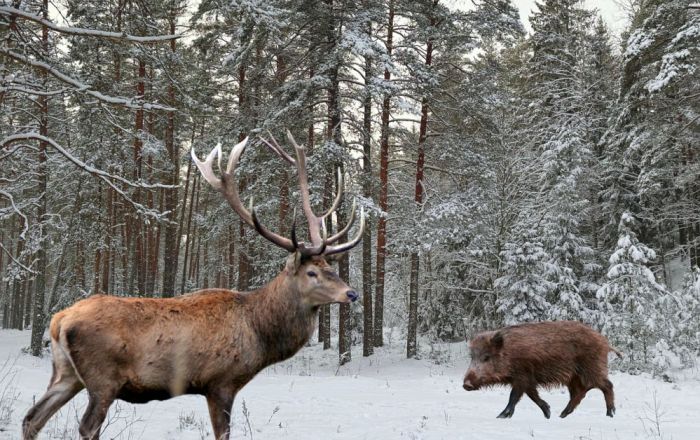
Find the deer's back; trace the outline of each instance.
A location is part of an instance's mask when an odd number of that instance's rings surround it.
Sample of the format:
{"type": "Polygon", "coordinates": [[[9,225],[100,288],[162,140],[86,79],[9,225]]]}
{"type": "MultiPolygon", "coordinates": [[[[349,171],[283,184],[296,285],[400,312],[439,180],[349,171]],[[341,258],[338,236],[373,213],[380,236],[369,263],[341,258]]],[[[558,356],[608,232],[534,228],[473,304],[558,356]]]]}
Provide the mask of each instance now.
{"type": "Polygon", "coordinates": [[[70,355],[77,371],[89,390],[110,385],[120,387],[119,398],[138,403],[185,393],[204,393],[209,386],[218,381],[246,380],[257,372],[259,357],[256,348],[256,337],[246,316],[250,298],[243,294],[226,290],[207,290],[184,296],[164,299],[144,298],[127,298],[104,295],[96,295],[81,301],[55,315],[51,323],[51,335],[54,342],[60,344],[70,355]]]}

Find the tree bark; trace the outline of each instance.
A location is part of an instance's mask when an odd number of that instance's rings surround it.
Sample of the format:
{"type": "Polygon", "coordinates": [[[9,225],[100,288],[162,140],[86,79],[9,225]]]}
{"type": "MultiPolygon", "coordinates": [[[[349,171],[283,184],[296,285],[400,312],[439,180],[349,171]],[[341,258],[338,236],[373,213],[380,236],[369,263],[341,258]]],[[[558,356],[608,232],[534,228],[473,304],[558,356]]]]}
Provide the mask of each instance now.
{"type": "MultiPolygon", "coordinates": [[[[338,344],[339,360],[339,364],[343,365],[351,361],[352,357],[351,350],[352,347],[351,308],[350,304],[340,304],[339,309],[339,339],[338,344]]],[[[338,261],[339,273],[339,277],[343,280],[349,283],[350,274],[348,253],[347,252],[340,255],[338,261]]],[[[343,201],[338,207],[336,212],[337,224],[337,229],[343,228],[347,220],[345,213],[345,204],[343,201]]],[[[336,191],[343,190],[337,186],[340,183],[336,177],[336,191]]],[[[347,239],[347,233],[339,241],[344,243],[347,239]]]]}
{"type": "MultiPolygon", "coordinates": [[[[248,238],[246,232],[245,223],[239,219],[239,236],[238,255],[238,276],[237,289],[240,291],[246,291],[249,289],[250,277],[250,263],[248,253],[249,248],[248,243],[248,238]]],[[[239,110],[243,111],[247,108],[246,83],[246,66],[242,63],[239,67],[239,89],[238,93],[239,105],[239,110]]],[[[247,183],[246,178],[241,178],[239,182],[239,191],[243,191],[247,183]]],[[[239,142],[246,138],[246,133],[242,130],[239,134],[239,142]]]]}
{"type": "MultiPolygon", "coordinates": [[[[371,228],[368,224],[363,233],[362,258],[363,312],[363,356],[367,357],[373,354],[374,343],[372,291],[372,247],[371,228]]],[[[365,94],[363,102],[363,171],[364,175],[363,188],[363,194],[369,201],[372,197],[371,140],[372,98],[369,86],[372,76],[372,60],[371,56],[366,56],[364,69],[365,81],[365,94]]],[[[370,20],[365,24],[368,40],[371,36],[372,28],[370,20]]]]}
{"type": "MultiPolygon", "coordinates": [[[[167,112],[167,124],[165,130],[165,145],[171,169],[166,172],[166,184],[175,186],[174,188],[165,190],[164,209],[171,214],[164,228],[164,249],[162,283],[162,297],[173,297],[175,293],[175,285],[179,254],[179,242],[177,218],[177,210],[178,188],[180,167],[178,150],[175,145],[175,112],[167,112]]],[[[174,85],[172,81],[168,83],[167,104],[172,107],[176,107],[176,94],[174,85]]],[[[177,13],[174,8],[170,10],[169,23],[169,30],[171,35],[175,33],[176,17],[177,13]]],[[[171,39],[170,44],[171,55],[175,58],[176,50],[176,39],[171,39]]],[[[189,164],[188,166],[188,178],[189,176],[189,164]]]]}
{"type": "MultiPolygon", "coordinates": [[[[320,339],[323,343],[323,349],[326,350],[331,348],[331,308],[329,303],[325,305],[321,306],[320,313],[321,321],[319,325],[319,329],[320,339]]],[[[329,209],[332,202],[333,184],[333,178],[334,174],[330,169],[326,175],[323,198],[323,207],[324,212],[329,209]]]]}
{"type": "MultiPolygon", "coordinates": [[[[34,298],[33,299],[33,307],[31,341],[30,351],[33,356],[42,356],[42,340],[46,323],[44,308],[44,303],[46,284],[46,274],[48,263],[46,248],[49,244],[48,240],[44,240],[46,233],[43,223],[47,212],[47,202],[48,172],[46,164],[47,158],[46,152],[48,145],[42,140],[39,145],[39,157],[37,170],[38,180],[38,191],[42,196],[38,203],[37,214],[37,219],[41,227],[41,242],[38,248],[36,256],[37,260],[34,298]]],[[[45,94],[38,98],[40,110],[40,135],[48,137],[48,98],[45,94]]],[[[42,25],[42,52],[48,56],[49,45],[48,40],[48,26],[42,25]]],[[[48,21],[48,0],[43,0],[42,9],[42,17],[48,21]]],[[[44,89],[47,89],[47,74],[44,69],[41,74],[44,89]]]]}
{"type": "MultiPolygon", "coordinates": [[[[378,220],[377,231],[375,283],[374,320],[373,328],[374,334],[374,346],[378,347],[383,346],[383,319],[386,251],[386,217],[388,213],[388,172],[389,140],[389,128],[391,96],[387,93],[384,97],[382,105],[380,145],[380,163],[379,178],[380,182],[379,193],[379,206],[382,212],[378,220]]],[[[394,9],[395,4],[394,0],[390,0],[389,5],[386,46],[388,57],[392,57],[393,47],[394,9]]],[[[391,81],[391,72],[385,68],[384,75],[385,84],[391,81]]]]}
{"type": "MultiPolygon", "coordinates": [[[[417,357],[417,334],[418,318],[417,314],[418,302],[420,256],[417,251],[411,252],[411,271],[409,291],[409,317],[407,335],[407,358],[413,358],[417,357]]],[[[424,186],[423,188],[425,155],[424,153],[427,130],[429,110],[428,98],[423,96],[421,107],[421,118],[419,131],[418,148],[416,167],[415,195],[414,200],[417,210],[421,209],[423,202],[424,186]]],[[[432,63],[433,43],[429,36],[427,44],[426,51],[425,64],[429,70],[432,63]]],[[[431,10],[430,21],[430,26],[434,27],[436,23],[435,18],[431,10]]],[[[433,0],[433,8],[437,5],[438,0],[433,0]]]]}
{"type": "Polygon", "coordinates": [[[188,265],[188,261],[190,249],[193,242],[193,237],[191,233],[191,226],[193,210],[196,193],[198,192],[199,174],[195,173],[194,181],[192,185],[192,193],[190,199],[185,234],[187,238],[185,242],[184,258],[183,262],[181,283],[180,290],[180,294],[184,294],[186,285],[188,265]]]}
{"type": "Polygon", "coordinates": [[[102,275],[101,280],[101,291],[105,293],[111,292],[110,285],[111,267],[110,263],[112,259],[111,253],[112,241],[112,234],[114,223],[114,192],[111,187],[106,187],[105,210],[107,213],[107,220],[104,233],[105,239],[105,246],[101,254],[102,275]]]}
{"type": "MultiPolygon", "coordinates": [[[[185,230],[185,215],[187,211],[187,205],[190,183],[190,179],[192,168],[192,160],[188,161],[185,183],[185,187],[181,205],[180,218],[178,225],[176,240],[176,246],[178,254],[181,246],[183,232],[189,233],[189,229],[185,230]]],[[[196,128],[193,124],[192,130],[191,141],[192,146],[194,143],[196,128]]],[[[177,271],[177,265],[178,261],[175,261],[176,268],[174,270],[176,277],[177,271]]],[[[184,284],[183,280],[183,286],[181,286],[180,294],[183,294],[184,284]]],[[[187,265],[183,262],[183,268],[187,265]]],[[[187,241],[185,245],[187,248],[187,241]]]]}
{"type": "MultiPolygon", "coordinates": [[[[145,241],[144,230],[139,214],[135,213],[132,220],[133,224],[133,234],[134,258],[132,263],[136,278],[136,289],[139,296],[143,296],[146,292],[146,274],[143,265],[146,250],[144,246],[145,241]]],[[[140,108],[136,110],[134,130],[135,134],[133,143],[134,169],[133,175],[134,181],[140,181],[142,174],[142,151],[143,143],[141,138],[144,127],[144,109],[140,108]]],[[[145,92],[146,64],[143,58],[138,58],[136,93],[138,98],[143,99],[145,92]]],[[[141,201],[141,190],[137,189],[133,198],[137,203],[141,201]]]]}

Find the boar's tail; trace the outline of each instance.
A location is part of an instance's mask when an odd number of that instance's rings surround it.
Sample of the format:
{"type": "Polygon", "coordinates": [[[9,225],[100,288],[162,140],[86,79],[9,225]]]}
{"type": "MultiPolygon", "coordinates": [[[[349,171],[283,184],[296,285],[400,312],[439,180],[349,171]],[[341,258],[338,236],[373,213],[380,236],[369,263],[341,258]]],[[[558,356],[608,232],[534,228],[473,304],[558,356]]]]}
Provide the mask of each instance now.
{"type": "Polygon", "coordinates": [[[625,355],[622,352],[611,346],[609,346],[609,351],[613,352],[620,358],[621,358],[625,355]]]}

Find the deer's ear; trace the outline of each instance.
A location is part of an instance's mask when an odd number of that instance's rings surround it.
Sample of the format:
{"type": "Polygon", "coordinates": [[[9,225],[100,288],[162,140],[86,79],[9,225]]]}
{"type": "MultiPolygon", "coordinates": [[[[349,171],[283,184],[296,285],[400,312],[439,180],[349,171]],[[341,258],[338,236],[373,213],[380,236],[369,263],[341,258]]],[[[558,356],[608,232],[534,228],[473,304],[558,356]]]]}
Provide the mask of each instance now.
{"type": "Polygon", "coordinates": [[[286,261],[285,270],[291,275],[295,274],[299,268],[301,264],[302,260],[300,252],[294,252],[289,255],[286,261]]]}

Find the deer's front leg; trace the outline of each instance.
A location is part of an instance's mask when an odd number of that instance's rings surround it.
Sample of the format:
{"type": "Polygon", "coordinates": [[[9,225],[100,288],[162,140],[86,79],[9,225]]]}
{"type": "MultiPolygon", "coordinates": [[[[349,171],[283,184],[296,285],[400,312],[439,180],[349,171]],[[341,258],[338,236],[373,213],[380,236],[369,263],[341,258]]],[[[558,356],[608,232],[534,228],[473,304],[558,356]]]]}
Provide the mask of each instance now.
{"type": "Polygon", "coordinates": [[[214,434],[215,440],[229,440],[230,432],[230,423],[232,407],[236,391],[220,389],[211,391],[206,397],[214,434]]]}

